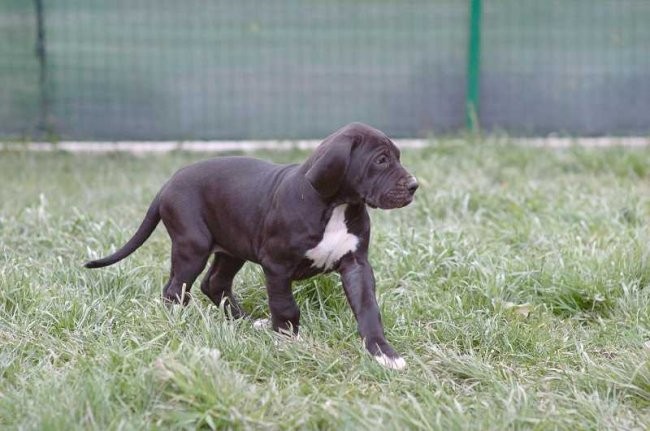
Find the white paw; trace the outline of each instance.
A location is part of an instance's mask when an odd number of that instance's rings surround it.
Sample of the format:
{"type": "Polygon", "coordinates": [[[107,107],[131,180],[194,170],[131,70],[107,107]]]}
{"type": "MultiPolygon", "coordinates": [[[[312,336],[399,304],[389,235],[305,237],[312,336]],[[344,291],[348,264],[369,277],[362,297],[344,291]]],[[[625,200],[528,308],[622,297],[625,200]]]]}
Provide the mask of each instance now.
{"type": "Polygon", "coordinates": [[[389,357],[384,354],[379,355],[374,357],[377,362],[383,366],[390,369],[400,370],[406,368],[406,361],[402,357],[392,358],[389,357]]]}
{"type": "Polygon", "coordinates": [[[253,328],[258,330],[262,330],[266,329],[271,328],[271,323],[270,319],[266,318],[261,318],[263,319],[258,319],[253,322],[253,328]]]}

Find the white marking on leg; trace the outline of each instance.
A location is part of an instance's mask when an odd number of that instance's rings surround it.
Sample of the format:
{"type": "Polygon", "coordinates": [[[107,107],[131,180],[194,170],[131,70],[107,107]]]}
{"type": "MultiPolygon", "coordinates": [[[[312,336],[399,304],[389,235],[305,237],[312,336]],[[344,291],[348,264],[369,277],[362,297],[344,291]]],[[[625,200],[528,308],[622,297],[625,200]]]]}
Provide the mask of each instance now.
{"type": "Polygon", "coordinates": [[[405,368],[406,364],[405,360],[401,357],[391,358],[384,354],[379,355],[374,357],[377,362],[383,366],[390,369],[400,370],[405,368]]]}
{"type": "Polygon", "coordinates": [[[348,232],[345,220],[345,211],[348,204],[343,204],[335,207],[325,229],[322,240],[313,248],[307,251],[305,256],[313,261],[312,267],[317,267],[325,270],[329,269],[348,252],[352,252],[357,249],[359,241],[358,237],[348,232]]]}

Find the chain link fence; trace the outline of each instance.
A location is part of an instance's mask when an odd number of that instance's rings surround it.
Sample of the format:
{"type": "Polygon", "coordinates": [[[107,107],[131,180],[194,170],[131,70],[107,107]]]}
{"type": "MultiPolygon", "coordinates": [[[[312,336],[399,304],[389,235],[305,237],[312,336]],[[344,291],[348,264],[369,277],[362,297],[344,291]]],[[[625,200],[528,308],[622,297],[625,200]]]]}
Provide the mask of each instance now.
{"type": "Polygon", "coordinates": [[[320,138],[349,121],[365,121],[398,138],[457,132],[465,128],[468,109],[482,129],[521,135],[646,135],[650,127],[650,0],[277,0],[271,1],[237,0],[3,0],[0,4],[0,137],[55,138],[84,140],[273,139],[320,138]],[[482,5],[479,26],[471,26],[471,9],[482,5]],[[477,100],[468,100],[468,89],[475,85],[477,100]],[[473,54],[479,60],[477,69],[468,66],[473,54]],[[479,43],[472,55],[472,34],[479,43]]]}

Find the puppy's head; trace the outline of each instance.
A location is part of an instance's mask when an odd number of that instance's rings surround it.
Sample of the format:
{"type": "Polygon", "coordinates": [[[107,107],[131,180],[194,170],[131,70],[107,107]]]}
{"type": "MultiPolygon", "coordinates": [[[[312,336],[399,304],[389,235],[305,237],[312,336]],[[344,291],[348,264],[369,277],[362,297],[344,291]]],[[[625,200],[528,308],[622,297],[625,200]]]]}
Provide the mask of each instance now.
{"type": "Polygon", "coordinates": [[[336,131],[325,140],[305,163],[307,170],[305,176],[320,195],[327,199],[339,196],[345,199],[360,199],[372,207],[387,209],[403,207],[410,203],[418,186],[417,180],[400,165],[400,151],[384,133],[369,126],[359,123],[352,123],[336,131]]]}

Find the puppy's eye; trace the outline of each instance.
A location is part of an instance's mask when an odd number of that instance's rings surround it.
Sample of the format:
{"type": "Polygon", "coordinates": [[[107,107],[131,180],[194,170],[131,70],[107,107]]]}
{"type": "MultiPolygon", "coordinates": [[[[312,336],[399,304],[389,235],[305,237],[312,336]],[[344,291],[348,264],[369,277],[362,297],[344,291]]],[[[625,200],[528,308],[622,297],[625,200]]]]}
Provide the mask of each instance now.
{"type": "Polygon", "coordinates": [[[376,160],[375,159],[376,164],[380,165],[384,165],[388,163],[388,158],[385,154],[381,154],[383,155],[378,156],[376,160]]]}

